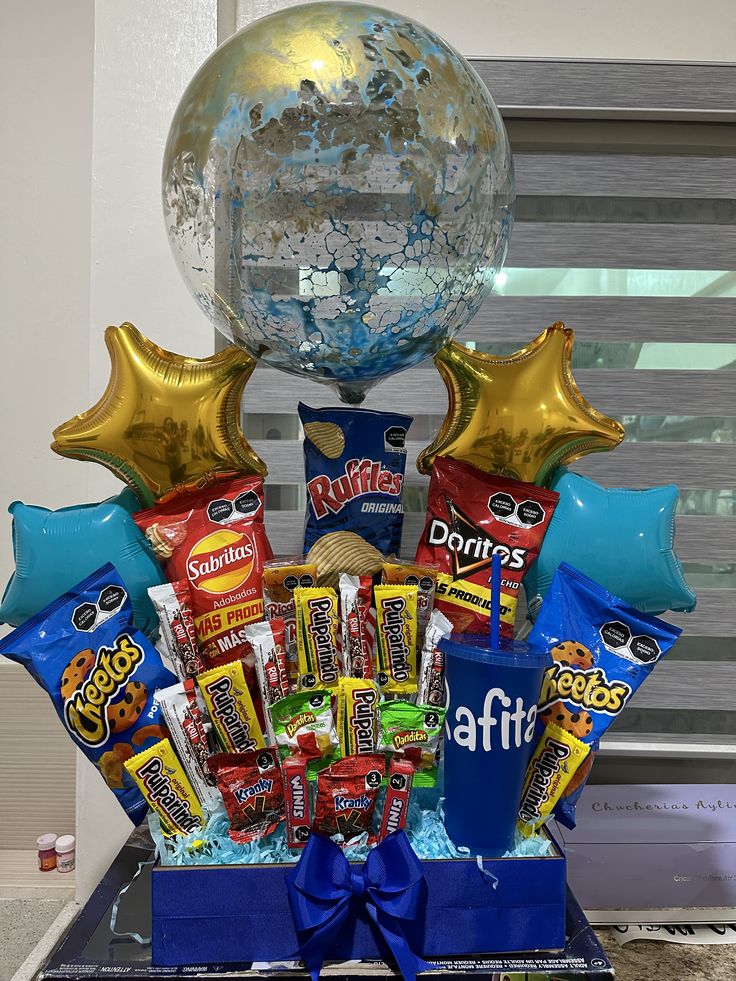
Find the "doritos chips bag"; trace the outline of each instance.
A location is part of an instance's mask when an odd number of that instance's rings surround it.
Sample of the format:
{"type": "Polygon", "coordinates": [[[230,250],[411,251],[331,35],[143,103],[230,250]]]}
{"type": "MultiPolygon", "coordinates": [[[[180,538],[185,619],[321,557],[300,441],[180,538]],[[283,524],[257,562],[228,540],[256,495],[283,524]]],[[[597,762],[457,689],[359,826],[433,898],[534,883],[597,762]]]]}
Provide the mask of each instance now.
{"type": "MultiPolygon", "coordinates": [[[[264,561],[273,557],[263,522],[262,480],[258,477],[243,477],[217,484],[193,494],[180,496],[170,502],[136,514],[135,521],[143,530],[164,565],[164,571],[171,582],[188,579],[197,638],[209,667],[244,656],[251,650],[245,634],[246,624],[264,620],[262,574],[264,561]]],[[[256,685],[251,657],[246,676],[250,686],[256,685]]]]}
{"type": "MultiPolygon", "coordinates": [[[[538,718],[540,725],[556,725],[596,750],[601,737],[615,720],[661,658],[667,654],[682,630],[652,615],[638,611],[568,564],[562,563],[555,574],[528,640],[531,649],[550,653],[554,662],[544,675],[540,697],[538,718]]],[[[567,828],[575,827],[575,805],[586,781],[582,779],[571,783],[555,808],[555,815],[567,828]]]]}
{"type": "Polygon", "coordinates": [[[429,486],[426,522],[416,553],[416,562],[437,564],[439,572],[434,605],[452,622],[455,631],[461,633],[486,633],[489,629],[490,605],[490,577],[492,556],[500,553],[502,562],[501,603],[501,637],[513,638],[518,592],[523,577],[537,555],[559,497],[557,493],[528,484],[485,473],[464,462],[440,457],[435,460],[429,486]]]}
{"type": "Polygon", "coordinates": [[[124,770],[124,763],[145,748],[166,736],[154,698],[155,690],[173,685],[177,679],[164,667],[157,649],[134,627],[131,600],[121,578],[112,565],[106,564],[0,641],[0,653],[25,666],[40,686],[48,692],[58,714],[73,739],[96,766],[134,824],[143,819],[148,806],[137,786],[124,770]]]}
{"type": "Polygon", "coordinates": [[[337,408],[313,409],[299,402],[298,411],[304,430],[305,475],[307,490],[307,504],[304,551],[308,551],[317,540],[329,532],[348,531],[356,533],[384,554],[399,552],[403,518],[402,493],[406,461],[405,440],[412,416],[361,409],[337,408]]]}

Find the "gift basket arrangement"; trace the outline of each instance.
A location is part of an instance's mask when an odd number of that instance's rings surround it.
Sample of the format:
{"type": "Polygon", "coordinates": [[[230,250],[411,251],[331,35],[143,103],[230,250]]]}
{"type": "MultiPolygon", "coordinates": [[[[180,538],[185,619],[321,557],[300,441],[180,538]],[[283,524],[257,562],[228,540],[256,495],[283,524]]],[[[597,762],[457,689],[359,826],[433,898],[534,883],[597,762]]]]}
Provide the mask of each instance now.
{"type": "Polygon", "coordinates": [[[571,377],[572,331],[557,323],[516,353],[499,358],[451,340],[476,310],[505,254],[513,192],[509,149],[498,112],[472,69],[445,42],[412,21],[373,8],[341,3],[310,5],[257,21],[219,49],[194,78],[177,111],[165,153],[164,200],[174,252],[198,301],[234,345],[205,360],[165,352],[129,324],[107,328],[112,374],[100,402],[54,431],[56,453],[103,463],[129,485],[115,499],[54,511],[13,503],[16,570],[2,601],[0,617],[17,628],[0,641],[0,652],[25,665],[50,696],[67,732],[98,768],[134,825],[147,819],[159,860],[153,874],[153,961],[160,966],[301,958],[315,977],[325,959],[392,957],[408,978],[440,956],[562,948],[565,940],[565,862],[546,826],[553,817],[570,828],[600,740],[681,633],[657,614],[695,606],[672,547],[677,488],[604,489],[566,468],[586,453],[614,449],[625,436],[621,425],[590,407],[571,377]],[[302,554],[274,557],[265,527],[265,467],[240,430],[240,401],[256,357],[284,370],[334,384],[349,407],[298,407],[304,442],[306,515],[302,554]],[[429,480],[425,525],[416,549],[401,541],[410,415],[356,407],[372,383],[431,355],[448,389],[448,410],[437,435],[416,461],[429,480]],[[337,276],[339,296],[305,286],[303,303],[288,297],[256,260],[282,253],[289,225],[272,203],[276,193],[309,214],[287,246],[298,265],[300,243],[330,224],[322,273],[337,276]],[[378,219],[406,234],[391,245],[336,206],[353,178],[369,188],[378,158],[394,161],[378,219]],[[304,60],[274,72],[285,34],[308,47],[314,82],[303,80],[304,60]],[[391,305],[392,277],[426,274],[425,258],[445,279],[403,290],[400,308],[391,305]],[[333,200],[306,191],[321,166],[330,172],[333,200]],[[213,248],[238,215],[238,252],[213,248]],[[224,287],[216,257],[249,276],[224,287]],[[441,126],[430,111],[440,94],[447,107],[441,126]],[[522,584],[530,613],[516,622],[522,584]],[[366,113],[338,112],[348,98],[366,113]],[[339,84],[326,78],[339,54],[339,84]],[[408,181],[405,215],[395,202],[408,181]],[[251,96],[271,84],[273,100],[251,96]],[[257,72],[245,55],[261,52],[257,72]]]}

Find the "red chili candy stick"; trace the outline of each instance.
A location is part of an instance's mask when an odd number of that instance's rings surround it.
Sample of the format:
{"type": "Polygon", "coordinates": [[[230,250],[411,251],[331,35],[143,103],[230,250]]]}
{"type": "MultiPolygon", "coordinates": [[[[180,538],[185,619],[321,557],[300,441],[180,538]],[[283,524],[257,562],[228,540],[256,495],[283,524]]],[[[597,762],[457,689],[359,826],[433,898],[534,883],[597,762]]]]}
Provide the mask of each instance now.
{"type": "Polygon", "coordinates": [[[410,761],[395,757],[392,761],[389,769],[387,789],[379,836],[379,842],[389,834],[405,827],[408,813],[409,803],[414,774],[414,767],[410,761]]]}
{"type": "Polygon", "coordinates": [[[294,756],[285,759],[282,763],[286,820],[286,835],[288,848],[303,848],[311,833],[311,824],[312,820],[307,772],[307,758],[294,756]]]}

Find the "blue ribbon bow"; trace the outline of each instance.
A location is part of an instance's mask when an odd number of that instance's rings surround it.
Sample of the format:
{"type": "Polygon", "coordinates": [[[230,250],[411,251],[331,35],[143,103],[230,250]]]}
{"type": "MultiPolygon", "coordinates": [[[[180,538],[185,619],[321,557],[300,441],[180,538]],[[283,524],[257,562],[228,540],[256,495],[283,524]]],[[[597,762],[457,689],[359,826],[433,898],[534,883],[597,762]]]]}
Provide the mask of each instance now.
{"type": "Polygon", "coordinates": [[[414,981],[417,972],[430,968],[411,948],[404,931],[404,924],[416,920],[426,907],[427,889],[421,865],[402,830],[389,835],[370,852],[362,870],[353,872],[340,847],[330,839],[319,835],[311,836],[297,865],[287,879],[290,906],[300,944],[299,952],[313,980],[317,981],[323,964],[339,932],[358,903],[362,903],[371,919],[387,943],[406,981],[414,981]]]}

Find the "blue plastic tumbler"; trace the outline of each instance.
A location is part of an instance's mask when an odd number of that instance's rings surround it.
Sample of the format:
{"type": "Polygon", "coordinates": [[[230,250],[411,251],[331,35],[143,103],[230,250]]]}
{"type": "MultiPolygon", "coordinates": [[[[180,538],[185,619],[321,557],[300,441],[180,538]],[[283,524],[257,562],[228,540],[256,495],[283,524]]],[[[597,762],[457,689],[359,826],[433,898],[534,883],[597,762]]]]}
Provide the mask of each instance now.
{"type": "Polygon", "coordinates": [[[494,645],[482,635],[453,634],[439,644],[445,655],[445,668],[448,693],[444,748],[445,770],[445,825],[450,838],[459,846],[467,846],[475,853],[490,857],[499,856],[512,847],[523,783],[533,745],[537,704],[544,672],[551,662],[548,654],[531,654],[526,643],[497,641],[494,645]]]}

